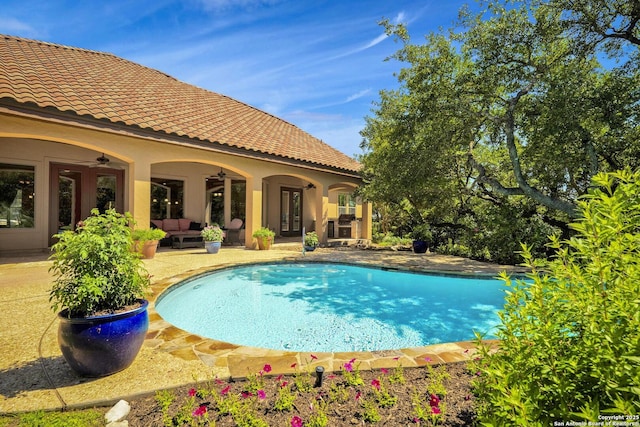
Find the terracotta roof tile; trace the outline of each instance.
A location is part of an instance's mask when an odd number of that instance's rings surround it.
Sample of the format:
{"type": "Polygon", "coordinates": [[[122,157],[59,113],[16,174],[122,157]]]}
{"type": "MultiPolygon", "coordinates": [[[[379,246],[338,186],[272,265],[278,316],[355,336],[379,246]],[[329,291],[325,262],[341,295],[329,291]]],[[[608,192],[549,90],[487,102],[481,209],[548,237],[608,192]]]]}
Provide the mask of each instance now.
{"type": "Polygon", "coordinates": [[[152,130],[230,146],[280,157],[289,158],[353,172],[361,169],[358,162],[284,120],[226,96],[187,84],[163,73],[109,54],[26,39],[0,35],[0,98],[9,98],[21,103],[34,103],[41,107],[53,107],[59,110],[152,130]]]}

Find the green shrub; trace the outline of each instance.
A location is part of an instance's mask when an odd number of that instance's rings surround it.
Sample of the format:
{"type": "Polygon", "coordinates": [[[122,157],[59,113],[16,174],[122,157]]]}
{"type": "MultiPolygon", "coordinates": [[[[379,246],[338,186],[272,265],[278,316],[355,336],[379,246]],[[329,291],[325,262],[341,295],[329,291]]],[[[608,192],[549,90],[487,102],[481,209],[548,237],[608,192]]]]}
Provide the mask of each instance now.
{"type": "Polygon", "coordinates": [[[166,236],[166,232],[161,229],[136,229],[132,231],[131,236],[134,241],[146,241],[161,240],[166,236]]]}
{"type": "Polygon", "coordinates": [[[144,296],[150,282],[149,276],[138,254],[132,251],[133,242],[129,225],[134,220],[129,213],[119,214],[112,208],[101,214],[97,209],[93,209],[90,216],[79,225],[76,231],[67,230],[54,236],[59,241],[52,246],[52,257],[53,263],[50,270],[55,275],[50,294],[50,299],[53,310],[66,309],[70,317],[88,316],[100,311],[115,311],[133,303],[144,296]]]}
{"type": "Polygon", "coordinates": [[[578,233],[567,242],[553,236],[550,245],[558,254],[551,260],[535,260],[527,247],[523,245],[525,264],[532,269],[529,282],[505,279],[510,288],[507,294],[505,307],[500,316],[502,323],[497,334],[501,340],[500,351],[491,355],[487,347],[481,347],[481,359],[477,362],[475,388],[479,403],[478,416],[485,425],[554,425],[554,421],[583,420],[602,422],[599,416],[618,414],[627,416],[640,413],[640,173],[623,172],[597,175],[594,179],[595,188],[579,203],[581,218],[571,226],[578,233]]]}

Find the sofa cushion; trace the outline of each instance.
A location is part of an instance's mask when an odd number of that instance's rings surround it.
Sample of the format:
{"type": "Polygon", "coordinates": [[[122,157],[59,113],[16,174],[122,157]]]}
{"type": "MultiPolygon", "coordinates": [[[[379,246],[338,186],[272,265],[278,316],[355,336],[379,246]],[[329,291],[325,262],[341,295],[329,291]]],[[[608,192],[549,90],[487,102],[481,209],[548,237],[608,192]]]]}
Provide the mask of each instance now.
{"type": "Polygon", "coordinates": [[[192,221],[190,224],[189,229],[190,230],[197,231],[201,231],[202,229],[200,223],[192,221]]]}
{"type": "Polygon", "coordinates": [[[180,231],[179,219],[165,219],[163,220],[162,221],[162,229],[165,231],[180,231]]]}
{"type": "Polygon", "coordinates": [[[153,226],[152,228],[162,229],[163,225],[163,221],[161,220],[153,220],[153,219],[150,221],[153,226]]]}
{"type": "Polygon", "coordinates": [[[189,229],[191,221],[192,220],[183,218],[178,220],[179,222],[179,230],[181,231],[185,231],[189,230],[189,229]]]}

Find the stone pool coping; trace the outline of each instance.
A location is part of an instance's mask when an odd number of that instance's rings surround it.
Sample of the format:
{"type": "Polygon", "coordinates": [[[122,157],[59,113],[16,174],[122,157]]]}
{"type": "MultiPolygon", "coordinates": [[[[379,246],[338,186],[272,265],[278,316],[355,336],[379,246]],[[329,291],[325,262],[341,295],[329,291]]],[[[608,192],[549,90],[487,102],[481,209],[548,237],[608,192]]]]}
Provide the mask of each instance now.
{"type": "Polygon", "coordinates": [[[313,353],[317,359],[312,360],[311,354],[241,346],[203,338],[179,329],[163,320],[155,310],[155,301],[162,291],[186,278],[219,268],[248,263],[283,261],[320,261],[381,266],[419,271],[495,275],[504,270],[522,274],[522,269],[433,254],[422,255],[404,252],[361,250],[344,248],[320,249],[303,256],[299,249],[276,245],[271,251],[253,251],[240,248],[223,248],[218,255],[208,255],[201,249],[161,250],[154,259],[144,261],[152,277],[152,294],[150,298],[150,328],[141,352],[130,367],[109,377],[94,379],[80,378],[71,371],[62,357],[57,344],[57,316],[49,309],[48,294],[52,278],[48,271],[51,264],[44,255],[22,258],[0,258],[0,322],[7,326],[0,335],[0,413],[111,405],[118,400],[151,394],[160,389],[171,388],[214,378],[243,377],[257,373],[267,364],[272,365],[271,375],[294,373],[293,363],[300,369],[312,369],[320,364],[327,371],[338,371],[343,364],[355,357],[362,370],[396,367],[399,362],[406,367],[462,361],[474,356],[475,347],[472,342],[447,343],[415,348],[367,352],[313,353]]]}

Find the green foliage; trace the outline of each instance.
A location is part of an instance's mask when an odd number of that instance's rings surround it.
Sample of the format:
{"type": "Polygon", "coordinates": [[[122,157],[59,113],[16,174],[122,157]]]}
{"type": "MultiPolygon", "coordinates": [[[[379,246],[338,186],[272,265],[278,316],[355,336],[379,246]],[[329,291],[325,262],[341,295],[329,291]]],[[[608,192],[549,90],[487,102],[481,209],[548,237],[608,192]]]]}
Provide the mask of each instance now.
{"type": "Polygon", "coordinates": [[[200,233],[204,240],[210,242],[221,242],[223,239],[223,232],[219,226],[214,225],[210,225],[203,228],[200,233]]]}
{"type": "Polygon", "coordinates": [[[166,236],[166,232],[161,229],[136,229],[132,232],[131,236],[134,241],[142,241],[161,240],[166,236]]]}
{"type": "Polygon", "coordinates": [[[406,383],[406,379],[404,375],[404,369],[401,363],[398,363],[389,377],[389,381],[393,384],[404,384],[406,383]]]}
{"type": "Polygon", "coordinates": [[[347,389],[336,384],[332,383],[329,389],[329,402],[346,403],[349,399],[349,394],[347,389]]]}
{"type": "Polygon", "coordinates": [[[428,374],[429,379],[427,389],[427,394],[431,395],[432,394],[436,395],[442,398],[446,396],[447,392],[444,382],[450,378],[447,371],[443,365],[439,365],[438,367],[434,368],[431,364],[427,364],[426,367],[428,374]]]}
{"type": "Polygon", "coordinates": [[[161,390],[156,392],[155,399],[159,406],[162,414],[163,424],[164,426],[169,427],[173,426],[173,416],[170,414],[169,409],[171,405],[175,400],[176,397],[174,393],[168,390],[161,390]]]}
{"type": "Polygon", "coordinates": [[[268,243],[273,241],[273,240],[275,236],[275,232],[266,227],[262,227],[258,229],[252,234],[252,237],[256,238],[259,242],[260,240],[264,246],[268,246],[268,243]]]}
{"type": "Polygon", "coordinates": [[[355,359],[352,359],[350,362],[346,363],[341,367],[341,371],[346,384],[353,387],[357,386],[364,385],[364,381],[360,374],[359,368],[360,362],[354,366],[355,359]]]}
{"type": "Polygon", "coordinates": [[[374,423],[379,422],[382,418],[379,413],[377,404],[372,401],[368,400],[364,400],[361,402],[361,406],[363,409],[361,416],[364,422],[369,423],[374,423]]]}
{"type": "Polygon", "coordinates": [[[317,233],[315,231],[311,231],[306,233],[304,239],[304,245],[307,246],[311,247],[315,247],[317,246],[319,242],[317,233]]]}
{"type": "Polygon", "coordinates": [[[375,401],[380,408],[388,408],[394,406],[398,400],[397,396],[390,394],[385,385],[384,379],[378,378],[378,385],[373,388],[374,397],[375,401]]]}
{"type": "Polygon", "coordinates": [[[552,425],[554,420],[580,419],[597,422],[598,415],[613,414],[630,415],[640,413],[640,281],[640,172],[625,171],[595,175],[594,186],[579,204],[581,217],[571,225],[578,235],[564,241],[552,236],[550,246],[557,254],[553,261],[535,260],[527,247],[523,246],[524,263],[532,270],[528,281],[512,280],[502,275],[509,286],[504,310],[500,314],[502,323],[497,334],[501,341],[500,351],[492,355],[487,347],[481,346],[481,358],[475,365],[479,375],[474,385],[480,404],[478,410],[481,421],[497,425],[552,425]]]}
{"type": "Polygon", "coordinates": [[[264,227],[262,227],[255,231],[254,232],[252,236],[255,238],[266,239],[273,239],[275,236],[275,232],[274,232],[268,228],[264,227]]]}
{"type": "Polygon", "coordinates": [[[50,412],[40,411],[32,412],[6,417],[0,416],[0,426],[38,427],[100,427],[104,425],[104,414],[95,410],[82,410],[84,411],[60,412],[50,412]]]}
{"type": "Polygon", "coordinates": [[[133,242],[129,225],[133,220],[130,214],[120,214],[111,209],[102,214],[95,208],[90,217],[81,223],[76,231],[65,231],[54,236],[60,240],[52,246],[52,255],[53,263],[50,269],[56,277],[49,295],[53,310],[67,309],[70,317],[80,317],[87,316],[102,310],[114,311],[134,303],[138,298],[142,298],[149,284],[149,277],[138,254],[131,250],[133,242]]]}
{"type": "Polygon", "coordinates": [[[393,235],[389,233],[383,234],[374,234],[373,238],[373,242],[381,246],[389,247],[392,246],[411,246],[411,239],[407,238],[398,237],[393,235]]]}
{"type": "Polygon", "coordinates": [[[327,408],[327,404],[322,401],[318,401],[315,405],[311,404],[314,409],[314,412],[312,412],[304,424],[305,427],[324,427],[328,426],[329,419],[326,414],[327,408]]]}
{"type": "Polygon", "coordinates": [[[281,385],[278,391],[276,400],[274,405],[274,409],[278,411],[285,411],[289,412],[293,409],[296,397],[291,391],[288,385],[281,385]]]}

